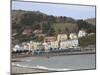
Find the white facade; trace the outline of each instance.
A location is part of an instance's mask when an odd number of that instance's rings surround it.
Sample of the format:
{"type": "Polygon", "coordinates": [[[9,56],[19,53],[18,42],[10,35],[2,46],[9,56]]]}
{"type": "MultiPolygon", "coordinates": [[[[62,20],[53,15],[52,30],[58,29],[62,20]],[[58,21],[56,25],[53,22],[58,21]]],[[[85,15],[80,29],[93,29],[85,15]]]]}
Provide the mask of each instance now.
{"type": "Polygon", "coordinates": [[[86,31],[82,30],[80,30],[78,34],[79,39],[81,37],[83,37],[87,35],[86,31]]]}
{"type": "Polygon", "coordinates": [[[69,38],[72,39],[77,39],[78,38],[76,34],[74,33],[70,33],[69,38]]]}
{"type": "Polygon", "coordinates": [[[47,52],[51,49],[55,49],[58,48],[58,42],[56,41],[52,42],[45,42],[43,43],[45,51],[47,52]]]}
{"type": "Polygon", "coordinates": [[[29,50],[29,46],[27,45],[23,45],[23,49],[25,50],[29,50]]]}
{"type": "Polygon", "coordinates": [[[38,50],[43,48],[42,43],[38,42],[33,42],[31,41],[29,46],[31,51],[38,50]]]}
{"type": "Polygon", "coordinates": [[[56,41],[52,42],[51,43],[51,47],[54,48],[58,48],[58,42],[56,41]]]}
{"type": "Polygon", "coordinates": [[[79,45],[78,39],[74,39],[72,40],[68,40],[60,42],[60,48],[63,49],[69,48],[76,47],[79,45]]]}
{"type": "Polygon", "coordinates": [[[57,39],[57,41],[63,41],[68,39],[68,38],[67,34],[58,34],[57,39]]]}
{"type": "Polygon", "coordinates": [[[48,44],[45,42],[42,44],[44,45],[44,49],[46,50],[50,49],[48,47],[48,44]]]}
{"type": "Polygon", "coordinates": [[[13,49],[13,51],[21,51],[22,50],[23,51],[24,50],[23,46],[17,45],[15,45],[13,49]]]}

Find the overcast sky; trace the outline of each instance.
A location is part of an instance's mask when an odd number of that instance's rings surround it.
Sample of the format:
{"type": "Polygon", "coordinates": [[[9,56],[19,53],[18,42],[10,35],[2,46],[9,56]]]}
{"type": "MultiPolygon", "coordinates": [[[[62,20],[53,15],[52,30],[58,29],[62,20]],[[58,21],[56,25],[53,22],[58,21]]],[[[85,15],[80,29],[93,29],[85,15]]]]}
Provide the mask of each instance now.
{"type": "Polygon", "coordinates": [[[54,4],[42,3],[28,2],[13,1],[12,2],[12,9],[15,10],[20,10],[18,9],[23,10],[36,11],[40,11],[44,13],[49,15],[60,16],[64,16],[71,17],[77,19],[81,19],[94,18],[95,16],[95,6],[85,6],[75,5],[71,5],[65,4],[67,5],[61,4],[54,4]]]}

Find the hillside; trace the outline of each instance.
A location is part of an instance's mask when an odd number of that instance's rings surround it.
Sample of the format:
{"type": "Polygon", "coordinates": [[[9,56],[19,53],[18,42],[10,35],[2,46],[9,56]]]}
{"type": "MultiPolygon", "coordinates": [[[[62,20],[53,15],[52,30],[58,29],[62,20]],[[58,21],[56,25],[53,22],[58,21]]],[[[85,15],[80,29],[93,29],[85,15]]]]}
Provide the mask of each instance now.
{"type": "Polygon", "coordinates": [[[86,19],[85,21],[93,25],[96,25],[96,18],[88,18],[90,19],[86,19]]]}
{"type": "MultiPolygon", "coordinates": [[[[48,15],[39,11],[32,11],[16,10],[12,10],[12,39],[13,41],[11,42],[15,43],[32,40],[42,41],[43,40],[39,37],[37,37],[36,38],[35,33],[32,33],[36,30],[42,30],[41,34],[45,34],[47,36],[56,36],[58,34],[62,33],[66,33],[68,34],[72,32],[77,33],[78,33],[79,30],[83,29],[87,31],[88,33],[95,32],[95,25],[90,24],[83,20],[76,20],[70,17],[62,16],[58,16],[48,15]]],[[[94,21],[93,22],[94,24],[94,21]]]]}
{"type": "Polygon", "coordinates": [[[76,32],[77,34],[78,30],[78,25],[75,23],[57,23],[53,24],[53,27],[56,33],[56,34],[61,33],[65,33],[76,32]]]}

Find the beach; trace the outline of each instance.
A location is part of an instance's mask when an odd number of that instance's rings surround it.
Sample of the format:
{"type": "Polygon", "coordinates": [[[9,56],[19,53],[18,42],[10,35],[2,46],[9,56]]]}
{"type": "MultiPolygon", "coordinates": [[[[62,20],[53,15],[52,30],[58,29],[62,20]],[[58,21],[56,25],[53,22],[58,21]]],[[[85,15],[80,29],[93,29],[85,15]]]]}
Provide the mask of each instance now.
{"type": "Polygon", "coordinates": [[[60,56],[54,56],[49,58],[45,57],[31,57],[17,58],[13,59],[16,61],[12,61],[12,74],[16,74],[31,73],[40,73],[47,72],[45,73],[49,72],[53,72],[64,71],[76,70],[91,69],[95,69],[95,54],[86,54],[82,55],[76,55],[60,56]]]}
{"type": "Polygon", "coordinates": [[[31,68],[20,67],[16,66],[12,66],[12,74],[24,74],[35,73],[39,73],[39,72],[41,73],[46,72],[50,72],[48,70],[44,70],[31,68]]]}

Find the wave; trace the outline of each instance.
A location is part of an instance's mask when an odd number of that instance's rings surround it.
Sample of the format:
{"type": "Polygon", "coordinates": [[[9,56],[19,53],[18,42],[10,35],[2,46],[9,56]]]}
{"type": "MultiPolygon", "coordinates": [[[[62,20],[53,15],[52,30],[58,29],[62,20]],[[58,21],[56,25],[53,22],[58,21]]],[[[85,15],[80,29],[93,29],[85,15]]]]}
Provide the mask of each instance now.
{"type": "Polygon", "coordinates": [[[43,66],[38,65],[34,66],[30,67],[32,66],[27,66],[19,64],[12,63],[12,65],[19,67],[29,68],[38,69],[51,71],[67,71],[71,69],[62,69],[54,68],[50,68],[43,66]]]}
{"type": "Polygon", "coordinates": [[[33,61],[29,59],[28,59],[24,59],[21,61],[26,62],[33,61]]]}
{"type": "Polygon", "coordinates": [[[52,71],[65,71],[70,69],[60,69],[52,68],[48,68],[44,66],[41,66],[37,65],[37,68],[42,69],[44,69],[52,71]]]}
{"type": "Polygon", "coordinates": [[[23,60],[18,59],[14,59],[11,61],[16,62],[29,62],[33,60],[29,60],[27,59],[28,60],[22,59],[23,60]]]}

